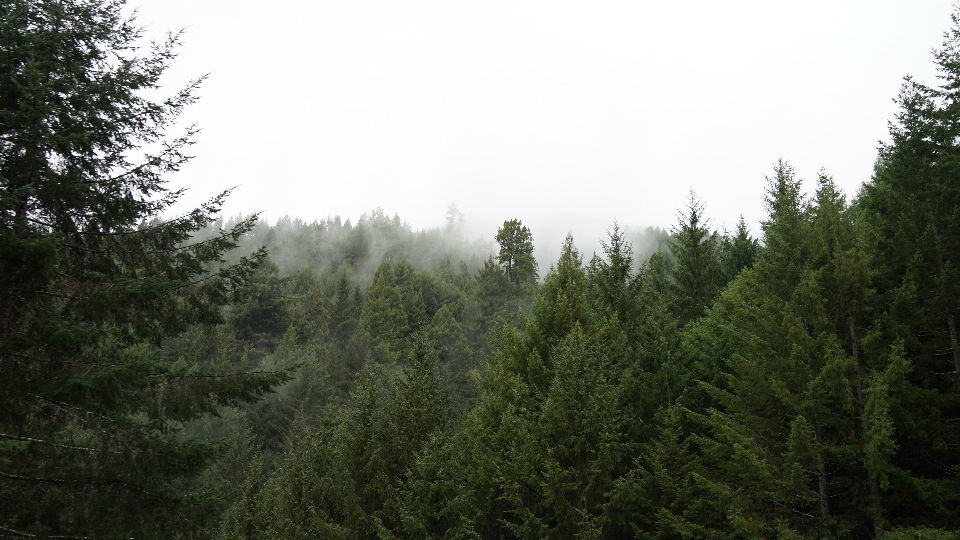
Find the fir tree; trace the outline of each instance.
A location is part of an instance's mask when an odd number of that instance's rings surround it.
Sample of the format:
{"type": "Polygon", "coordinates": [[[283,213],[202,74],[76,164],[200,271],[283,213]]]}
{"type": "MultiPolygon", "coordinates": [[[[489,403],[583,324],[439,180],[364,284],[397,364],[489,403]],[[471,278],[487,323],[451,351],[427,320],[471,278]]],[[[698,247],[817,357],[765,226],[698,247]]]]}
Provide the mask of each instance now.
{"type": "Polygon", "coordinates": [[[0,6],[0,207],[0,452],[0,526],[7,535],[122,536],[170,535],[202,526],[207,517],[195,504],[205,494],[178,492],[177,481],[200,473],[217,453],[217,445],[180,437],[183,423],[216,411],[218,407],[254,400],[284,378],[284,374],[245,374],[239,366],[182,365],[165,356],[159,345],[193,325],[221,322],[221,306],[236,298],[266,254],[262,250],[225,267],[222,258],[255,223],[253,217],[200,242],[190,237],[214,220],[226,194],[177,219],[159,220],[182,192],[166,190],[163,176],[185,164],[195,127],[172,139],[164,134],[194,97],[199,79],[164,101],[152,102],[142,94],[159,88],[159,79],[175,56],[179,37],[175,34],[145,51],[138,48],[143,32],[119,1],[51,2],[16,0],[0,6]]]}
{"type": "Polygon", "coordinates": [[[711,231],[703,214],[704,206],[691,191],[686,211],[681,213],[679,225],[673,229],[669,243],[671,252],[677,261],[672,273],[674,310],[682,323],[686,323],[702,315],[719,291],[720,271],[720,255],[717,235],[711,231]]]}
{"type": "Polygon", "coordinates": [[[933,88],[906,77],[897,100],[899,109],[890,127],[890,141],[882,144],[872,180],[864,186],[858,202],[863,211],[860,215],[869,228],[872,247],[871,265],[876,271],[869,277],[878,295],[870,302],[878,315],[875,333],[864,340],[865,354],[901,343],[911,368],[902,404],[894,404],[891,413],[913,428],[899,430],[893,465],[923,479],[892,490],[886,501],[893,517],[900,517],[903,525],[960,527],[954,517],[960,501],[960,479],[955,472],[960,463],[956,449],[960,441],[960,427],[953,420],[960,405],[960,350],[957,325],[960,314],[960,250],[960,197],[960,168],[960,95],[957,83],[960,78],[960,11],[954,9],[951,28],[945,33],[942,47],[933,53],[941,84],[933,88]],[[911,504],[915,500],[931,501],[929,505],[911,504]]]}
{"type": "Polygon", "coordinates": [[[591,298],[597,302],[599,311],[615,314],[625,325],[631,327],[636,324],[637,286],[638,282],[633,272],[634,256],[632,246],[626,239],[624,233],[620,228],[619,224],[615,222],[609,234],[609,242],[600,241],[605,258],[595,257],[591,260],[589,270],[592,293],[591,298]]]}
{"type": "Polygon", "coordinates": [[[759,250],[758,241],[750,236],[742,214],[737,223],[733,236],[725,236],[723,240],[722,255],[722,282],[724,286],[734,279],[743,268],[751,268],[759,250]]]}
{"type": "Polygon", "coordinates": [[[404,303],[403,292],[398,285],[393,264],[385,260],[378,268],[364,305],[361,317],[361,323],[366,331],[375,341],[375,359],[378,363],[391,364],[396,362],[405,349],[404,341],[411,331],[404,303]]]}
{"type": "Polygon", "coordinates": [[[827,176],[821,176],[817,193],[808,205],[788,175],[777,174],[768,187],[771,215],[765,223],[765,245],[753,271],[743,272],[723,294],[701,325],[727,343],[725,363],[728,374],[723,388],[707,385],[718,407],[696,416],[711,434],[694,437],[712,473],[707,475],[719,493],[727,494],[730,518],[723,527],[753,536],[794,534],[869,538],[880,534],[890,518],[886,504],[895,478],[909,486],[911,473],[895,466],[897,404],[908,391],[904,380],[909,367],[899,347],[866,348],[873,337],[867,302],[871,295],[865,247],[852,210],[827,176]]]}

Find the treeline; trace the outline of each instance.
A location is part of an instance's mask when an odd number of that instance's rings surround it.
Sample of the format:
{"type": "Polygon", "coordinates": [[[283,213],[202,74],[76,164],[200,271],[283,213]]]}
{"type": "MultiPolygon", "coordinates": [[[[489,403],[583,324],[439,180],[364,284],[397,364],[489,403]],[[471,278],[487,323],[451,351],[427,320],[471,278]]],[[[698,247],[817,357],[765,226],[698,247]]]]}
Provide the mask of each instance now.
{"type": "Polygon", "coordinates": [[[873,177],[850,199],[823,173],[810,194],[787,162],[776,163],[762,195],[767,210],[757,239],[742,221],[730,232],[713,230],[704,205],[693,194],[670,231],[648,230],[641,254],[616,222],[594,256],[582,254],[569,236],[548,268],[536,264],[534,235],[519,219],[506,220],[491,244],[464,239],[461,215],[451,206],[446,226],[419,232],[377,210],[356,221],[257,223],[255,217],[221,220],[223,194],[182,217],[160,220],[181,193],[167,191],[162,176],[183,166],[192,135],[164,137],[200,83],[158,103],[145,99],[175,55],[178,36],[140,52],[141,29],[116,2],[47,2],[15,0],[0,8],[0,406],[0,536],[22,538],[867,538],[954,538],[960,530],[960,348],[957,321],[960,293],[960,13],[935,58],[943,83],[935,88],[906,79],[888,142],[881,146],[873,177]]]}
{"type": "MultiPolygon", "coordinates": [[[[781,161],[768,181],[762,243],[750,238],[742,221],[732,236],[710,230],[701,204],[693,197],[670,235],[667,251],[655,253],[636,273],[630,245],[615,225],[601,255],[586,262],[569,237],[543,281],[510,282],[508,268],[515,259],[504,251],[475,275],[463,272],[458,289],[466,294],[416,322],[424,297],[402,292],[407,280],[394,281],[388,294],[375,283],[407,264],[384,262],[353,327],[371,343],[340,406],[317,411],[300,381],[265,402],[286,401],[290,416],[281,443],[255,457],[238,502],[228,511],[221,532],[224,537],[786,537],[952,537],[958,500],[956,434],[950,415],[955,399],[956,355],[946,306],[930,310],[938,269],[934,236],[925,256],[905,248],[880,206],[904,200],[906,193],[888,184],[902,156],[893,144],[885,152],[874,181],[850,204],[825,175],[811,196],[804,195],[791,167],[781,161]],[[506,311],[486,312],[501,323],[494,333],[476,331],[476,311],[460,308],[492,301],[503,308],[507,297],[517,302],[506,311]],[[905,272],[927,271],[928,287],[904,290],[905,272]],[[395,317],[372,319],[389,296],[400,306],[395,317]]],[[[512,220],[501,229],[501,246],[516,245],[503,237],[523,226],[512,220]]],[[[287,332],[290,350],[306,350],[291,334],[287,332]]],[[[312,356],[323,364],[336,355],[312,356]]],[[[319,385],[318,396],[336,395],[319,385]]]]}
{"type": "MultiPolygon", "coordinates": [[[[256,301],[233,306],[229,315],[231,332],[276,351],[264,358],[266,368],[302,365],[294,379],[275,394],[233,418],[231,430],[218,425],[218,434],[233,433],[243,455],[253,456],[240,500],[227,514],[223,536],[259,537],[418,534],[428,530],[490,535],[504,527],[496,505],[485,510],[466,498],[464,477],[432,477],[440,471],[418,470],[419,465],[458,472],[479,481],[494,471],[475,469],[498,453],[476,445],[500,428],[476,423],[482,417],[496,425],[505,420],[486,408],[503,399],[501,392],[531,394],[537,389],[497,388],[504,361],[525,363],[539,356],[538,402],[548,399],[554,351],[574,327],[589,341],[617,341],[576,360],[609,384],[607,400],[624,391],[637,399],[620,402],[619,428],[633,432],[638,441],[617,440],[619,468],[629,462],[629,448],[651,433],[639,416],[631,427],[626,413],[658,408],[664,381],[653,375],[678,338],[681,318],[695,319],[731,278],[751,263],[759,247],[741,222],[735,235],[725,237],[705,227],[701,205],[694,199],[670,241],[671,251],[658,253],[636,274],[631,246],[615,224],[603,256],[584,264],[570,238],[563,246],[563,257],[540,284],[532,236],[519,220],[506,221],[496,237],[501,250],[473,272],[462,262],[456,270],[448,259],[419,273],[406,260],[381,262],[369,289],[361,291],[349,261],[310,282],[304,272],[283,279],[269,266],[253,289],[256,301]],[[674,301],[681,297],[676,280],[687,282],[697,299],[682,304],[674,301]],[[647,350],[641,365],[628,349],[642,340],[647,350]],[[474,448],[470,464],[455,456],[462,443],[474,448]],[[703,261],[704,268],[690,268],[687,260],[703,261]],[[414,510],[424,523],[408,523],[414,510]]],[[[566,436],[593,438],[581,430],[612,428],[596,419],[553,427],[557,449],[567,445],[566,436]]],[[[498,435],[513,444],[538,445],[538,440],[523,440],[548,427],[532,409],[521,432],[498,435]]],[[[553,396],[553,405],[576,415],[580,402],[564,403],[553,396]]],[[[593,399],[593,387],[585,387],[578,399],[593,399]]],[[[545,456],[539,451],[526,466],[533,466],[545,456]]],[[[595,488],[608,487],[617,477],[612,475],[595,488]]],[[[578,380],[584,373],[576,371],[567,375],[578,380]]]]}

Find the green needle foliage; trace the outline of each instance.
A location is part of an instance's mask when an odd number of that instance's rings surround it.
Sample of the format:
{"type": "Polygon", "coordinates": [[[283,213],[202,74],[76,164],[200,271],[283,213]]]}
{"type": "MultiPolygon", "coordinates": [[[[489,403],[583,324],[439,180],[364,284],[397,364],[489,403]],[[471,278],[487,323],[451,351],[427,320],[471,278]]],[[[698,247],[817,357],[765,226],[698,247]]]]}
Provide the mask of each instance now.
{"type": "Polygon", "coordinates": [[[618,223],[588,265],[568,235],[557,261],[540,281],[531,232],[517,219],[505,220],[493,243],[465,243],[462,216],[452,204],[446,227],[418,231],[376,209],[353,224],[338,217],[308,223],[284,217],[271,227],[248,218],[214,222],[226,194],[175,220],[159,219],[180,196],[161,180],[184,163],[194,129],[165,138],[199,82],[161,102],[147,100],[176,51],[177,35],[142,51],[138,26],[121,16],[121,2],[98,0],[10,1],[0,11],[0,537],[369,538],[946,539],[960,532],[960,350],[956,320],[960,315],[960,9],[936,59],[943,83],[934,89],[906,79],[888,144],[882,146],[873,179],[849,200],[823,172],[810,196],[790,165],[780,160],[768,180],[761,240],[752,238],[742,217],[732,234],[714,231],[693,194],[660,250],[641,261],[618,223]]]}
{"type": "Polygon", "coordinates": [[[528,228],[522,225],[520,220],[514,219],[505,221],[503,225],[499,230],[495,238],[500,246],[500,250],[497,259],[504,270],[508,281],[515,286],[529,285],[537,281],[537,263],[533,256],[534,247],[532,234],[528,228]]]}
{"type": "Polygon", "coordinates": [[[0,321],[0,532],[23,536],[161,536],[202,527],[207,493],[181,493],[177,483],[202,471],[218,453],[218,444],[182,437],[183,424],[228,405],[255,400],[285,378],[283,373],[246,374],[238,365],[180,365],[161,351],[163,342],[193,326],[219,323],[223,306],[236,298],[266,254],[262,249],[226,267],[221,259],[256,223],[252,217],[203,241],[190,242],[191,236],[214,219],[227,194],[221,194],[190,213],[171,220],[158,220],[182,192],[166,190],[163,174],[175,171],[185,162],[195,127],[174,138],[164,134],[193,100],[199,79],[165,100],[156,102],[142,96],[153,89],[176,54],[177,34],[141,50],[142,31],[133,19],[123,17],[121,1],[71,2],[15,0],[0,6],[0,321]]]}

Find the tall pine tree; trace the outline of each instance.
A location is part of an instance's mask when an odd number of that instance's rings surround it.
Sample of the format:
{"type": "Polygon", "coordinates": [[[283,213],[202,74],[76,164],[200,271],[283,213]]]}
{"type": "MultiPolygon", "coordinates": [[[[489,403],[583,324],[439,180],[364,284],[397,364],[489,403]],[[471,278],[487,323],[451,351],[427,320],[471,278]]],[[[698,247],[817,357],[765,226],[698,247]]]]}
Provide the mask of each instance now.
{"type": "Polygon", "coordinates": [[[123,1],[65,1],[13,0],[0,7],[0,313],[0,531],[11,536],[119,536],[172,535],[172,530],[192,530],[203,525],[202,493],[179,493],[177,480],[199,473],[217,453],[217,445],[180,437],[183,423],[227,405],[254,400],[283,378],[282,374],[248,374],[237,368],[179,364],[161,353],[160,344],[193,325],[219,323],[222,305],[235,298],[265,255],[263,250],[224,268],[221,257],[254,225],[253,217],[204,241],[190,242],[191,235],[213,221],[223,202],[225,193],[184,216],[164,221],[158,219],[182,193],[166,189],[163,174],[178,170],[188,158],[185,152],[196,129],[171,138],[164,134],[194,97],[199,80],[159,103],[142,96],[159,88],[158,81],[176,55],[178,34],[141,51],[142,30],[133,19],[123,16],[123,1]]]}

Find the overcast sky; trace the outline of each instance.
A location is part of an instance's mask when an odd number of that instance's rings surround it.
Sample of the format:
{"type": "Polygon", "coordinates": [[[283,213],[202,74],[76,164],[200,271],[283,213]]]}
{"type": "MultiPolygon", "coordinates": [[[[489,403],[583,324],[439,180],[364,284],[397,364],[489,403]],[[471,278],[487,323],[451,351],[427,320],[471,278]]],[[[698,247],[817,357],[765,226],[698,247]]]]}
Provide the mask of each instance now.
{"type": "Polygon", "coordinates": [[[878,146],[896,109],[893,102],[905,74],[934,83],[931,53],[950,23],[951,2],[944,0],[876,0],[587,2],[457,1],[428,2],[187,0],[133,0],[140,19],[159,38],[165,30],[187,27],[181,54],[166,79],[171,91],[192,77],[210,71],[199,101],[184,117],[202,127],[193,162],[171,179],[171,186],[190,185],[190,204],[229,186],[239,185],[227,209],[231,213],[261,211],[271,221],[285,214],[311,220],[336,215],[356,220],[364,211],[379,207],[419,228],[441,224],[450,201],[482,227],[479,231],[489,240],[503,219],[521,218],[540,242],[556,243],[569,230],[587,244],[615,219],[626,225],[671,225],[691,188],[700,196],[716,226],[731,226],[742,212],[754,228],[763,215],[762,189],[776,159],[788,159],[810,186],[823,167],[849,195],[869,178],[878,146]]]}

